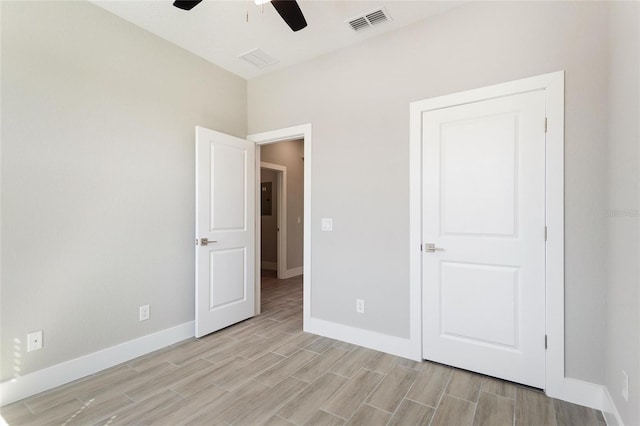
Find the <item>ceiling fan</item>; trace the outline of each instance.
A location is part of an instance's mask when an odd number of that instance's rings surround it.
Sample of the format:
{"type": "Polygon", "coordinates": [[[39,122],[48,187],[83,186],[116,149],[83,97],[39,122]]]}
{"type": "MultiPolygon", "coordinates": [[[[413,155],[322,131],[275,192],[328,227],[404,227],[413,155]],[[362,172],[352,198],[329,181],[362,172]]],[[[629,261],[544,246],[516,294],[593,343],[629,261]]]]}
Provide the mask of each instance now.
{"type": "MultiPolygon", "coordinates": [[[[256,3],[260,2],[259,4],[270,2],[274,7],[278,13],[291,29],[295,32],[307,27],[307,23],[298,4],[295,0],[256,0],[256,3]]],[[[201,2],[203,0],[177,0],[172,4],[176,7],[185,10],[190,10],[201,2]]]]}

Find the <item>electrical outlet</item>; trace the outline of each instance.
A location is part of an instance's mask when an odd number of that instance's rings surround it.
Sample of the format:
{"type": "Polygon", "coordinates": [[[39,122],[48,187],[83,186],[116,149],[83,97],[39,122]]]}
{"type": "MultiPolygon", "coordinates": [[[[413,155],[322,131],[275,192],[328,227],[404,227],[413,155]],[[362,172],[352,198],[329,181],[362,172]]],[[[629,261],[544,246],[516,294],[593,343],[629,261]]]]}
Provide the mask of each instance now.
{"type": "Polygon", "coordinates": [[[621,393],[626,402],[630,401],[629,400],[629,379],[627,374],[626,371],[622,370],[622,389],[621,393]]]}
{"type": "Polygon", "coordinates": [[[362,314],[364,314],[365,308],[365,303],[363,299],[356,299],[356,312],[362,314]]]}
{"type": "Polygon", "coordinates": [[[333,223],[332,218],[322,218],[321,221],[321,230],[324,231],[332,231],[333,229],[333,223]]]}
{"type": "Polygon", "coordinates": [[[28,334],[27,337],[27,352],[29,352],[41,349],[43,346],[43,331],[39,330],[28,334]]]}
{"type": "Polygon", "coordinates": [[[141,305],[139,308],[139,321],[144,321],[149,319],[150,315],[150,309],[149,305],[141,305]]]}

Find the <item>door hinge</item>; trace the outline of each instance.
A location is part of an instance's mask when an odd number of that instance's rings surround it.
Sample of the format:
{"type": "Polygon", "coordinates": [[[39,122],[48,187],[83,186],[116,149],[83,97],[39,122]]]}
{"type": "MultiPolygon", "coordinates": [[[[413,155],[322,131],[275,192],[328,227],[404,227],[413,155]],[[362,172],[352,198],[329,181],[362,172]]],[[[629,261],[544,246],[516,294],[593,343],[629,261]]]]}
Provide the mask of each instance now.
{"type": "Polygon", "coordinates": [[[549,118],[545,117],[544,126],[544,132],[547,133],[548,125],[548,119],[549,118]]]}
{"type": "Polygon", "coordinates": [[[544,238],[546,242],[548,238],[548,230],[547,226],[545,226],[544,233],[544,238]]]}
{"type": "Polygon", "coordinates": [[[423,246],[421,243],[420,248],[421,253],[423,250],[423,246]]]}
{"type": "Polygon", "coordinates": [[[545,351],[548,347],[548,339],[546,334],[545,337],[545,342],[544,340],[545,351]]]}

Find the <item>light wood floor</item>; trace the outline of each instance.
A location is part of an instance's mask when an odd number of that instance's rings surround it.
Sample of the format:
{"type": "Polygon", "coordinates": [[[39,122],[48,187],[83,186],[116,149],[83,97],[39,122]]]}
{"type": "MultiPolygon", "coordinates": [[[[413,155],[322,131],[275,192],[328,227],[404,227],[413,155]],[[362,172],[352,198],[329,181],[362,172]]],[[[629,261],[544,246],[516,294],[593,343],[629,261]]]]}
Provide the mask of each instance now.
{"type": "Polygon", "coordinates": [[[44,424],[61,425],[138,425],[147,424],[176,425],[180,424],[201,425],[231,424],[236,425],[340,425],[344,424],[365,425],[605,425],[601,412],[548,398],[543,393],[510,383],[429,362],[419,363],[360,347],[302,332],[302,277],[278,281],[270,272],[263,276],[262,315],[200,339],[192,339],[77,381],[2,408],[2,415],[10,425],[44,424]]]}

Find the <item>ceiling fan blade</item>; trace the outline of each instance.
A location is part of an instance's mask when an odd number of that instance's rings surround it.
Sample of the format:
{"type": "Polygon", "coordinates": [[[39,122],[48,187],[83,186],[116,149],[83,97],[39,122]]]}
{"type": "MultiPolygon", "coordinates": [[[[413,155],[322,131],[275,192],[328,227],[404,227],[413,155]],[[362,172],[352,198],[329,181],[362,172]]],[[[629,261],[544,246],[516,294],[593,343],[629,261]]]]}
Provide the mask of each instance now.
{"type": "Polygon", "coordinates": [[[271,3],[282,18],[294,32],[298,31],[306,27],[307,23],[298,4],[295,0],[272,0],[271,3]]]}
{"type": "Polygon", "coordinates": [[[190,10],[201,2],[203,0],[178,0],[174,1],[173,6],[185,10],[190,10]]]}

